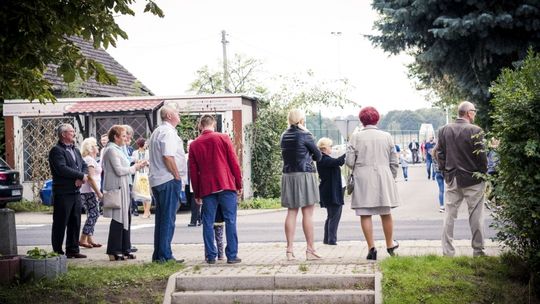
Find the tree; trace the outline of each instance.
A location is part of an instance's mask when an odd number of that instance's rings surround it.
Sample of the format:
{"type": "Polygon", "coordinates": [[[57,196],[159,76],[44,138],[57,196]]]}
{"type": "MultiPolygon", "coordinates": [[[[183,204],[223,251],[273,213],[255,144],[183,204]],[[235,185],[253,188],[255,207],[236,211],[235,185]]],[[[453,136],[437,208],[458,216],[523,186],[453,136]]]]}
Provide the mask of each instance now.
{"type": "MultiPolygon", "coordinates": [[[[228,70],[229,90],[230,93],[238,93],[247,94],[258,97],[264,94],[266,90],[260,84],[257,78],[257,74],[260,72],[259,69],[262,63],[258,60],[253,58],[246,58],[245,56],[235,53],[234,58],[231,62],[228,62],[229,72],[228,70]]],[[[210,94],[221,93],[225,93],[223,74],[223,70],[211,70],[207,65],[204,66],[196,72],[196,79],[191,83],[189,91],[197,94],[206,93],[210,94]]]]}
{"type": "Polygon", "coordinates": [[[538,50],[540,46],[540,11],[537,1],[530,0],[522,1],[507,1],[503,0],[493,1],[471,0],[466,1],[422,0],[374,0],[372,6],[380,15],[374,26],[381,34],[368,37],[374,44],[392,54],[406,52],[412,55],[416,61],[409,67],[413,75],[427,87],[433,89],[442,96],[452,99],[464,97],[476,103],[479,110],[479,117],[483,125],[489,125],[488,113],[491,109],[489,87],[503,69],[523,60],[529,47],[538,50]]]}
{"type": "MultiPolygon", "coordinates": [[[[93,76],[100,83],[113,84],[117,82],[116,77],[107,73],[103,66],[95,61],[84,57],[77,46],[70,41],[70,36],[80,36],[85,39],[93,41],[95,48],[115,46],[118,38],[128,39],[128,35],[117,24],[114,17],[120,15],[135,15],[130,7],[136,0],[89,0],[85,1],[8,0],[0,2],[0,71],[0,99],[17,98],[33,100],[37,99],[43,103],[56,100],[52,93],[51,84],[42,76],[50,63],[58,66],[58,74],[68,83],[73,82],[78,75],[83,81],[93,76]]],[[[151,0],[146,0],[145,11],[163,17],[163,11],[151,0]]]]}
{"type": "Polygon", "coordinates": [[[536,294],[540,294],[540,153],[540,55],[531,52],[522,65],[515,70],[505,69],[491,89],[494,96],[492,102],[494,109],[493,118],[494,122],[492,135],[500,141],[500,146],[495,150],[499,153],[498,175],[491,178],[495,183],[495,192],[494,225],[497,229],[497,239],[505,244],[506,248],[526,261],[528,268],[531,273],[531,285],[536,289],[536,294]]]}

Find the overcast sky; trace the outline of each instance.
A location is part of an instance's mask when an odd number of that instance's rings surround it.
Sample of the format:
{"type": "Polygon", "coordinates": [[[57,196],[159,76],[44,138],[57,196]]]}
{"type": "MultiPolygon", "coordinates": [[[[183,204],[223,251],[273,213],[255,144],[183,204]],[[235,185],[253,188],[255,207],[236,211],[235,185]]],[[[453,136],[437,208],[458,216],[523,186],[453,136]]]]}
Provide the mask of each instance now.
{"type": "MultiPolygon", "coordinates": [[[[331,1],[311,0],[279,0],[265,1],[229,0],[225,1],[199,0],[155,0],[165,13],[165,19],[142,13],[144,1],[139,0],[135,7],[136,17],[121,16],[116,19],[129,36],[129,40],[120,41],[117,48],[109,47],[108,52],[157,95],[184,95],[190,84],[194,79],[196,70],[205,65],[217,67],[222,56],[221,31],[226,30],[229,43],[227,50],[230,59],[236,53],[262,60],[263,76],[299,74],[311,69],[320,80],[347,78],[353,87],[348,97],[362,105],[374,105],[383,113],[396,109],[416,109],[430,106],[422,94],[414,89],[413,84],[407,77],[405,65],[412,60],[404,55],[390,57],[380,49],[375,49],[363,35],[373,33],[372,26],[377,14],[371,9],[370,0],[335,0],[331,1]],[[342,32],[338,36],[331,32],[342,32]]],[[[358,109],[350,107],[340,112],[326,113],[330,116],[338,115],[357,114],[358,109]]]]}

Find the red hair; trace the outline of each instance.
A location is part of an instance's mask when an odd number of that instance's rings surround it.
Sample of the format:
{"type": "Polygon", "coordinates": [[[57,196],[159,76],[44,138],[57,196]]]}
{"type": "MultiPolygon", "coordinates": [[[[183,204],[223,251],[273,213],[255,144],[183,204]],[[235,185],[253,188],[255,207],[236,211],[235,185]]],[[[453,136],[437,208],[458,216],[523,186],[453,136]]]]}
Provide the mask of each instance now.
{"type": "Polygon", "coordinates": [[[359,114],[359,118],[363,126],[372,125],[376,125],[378,122],[380,117],[378,111],[373,107],[370,106],[362,108],[359,114]]]}

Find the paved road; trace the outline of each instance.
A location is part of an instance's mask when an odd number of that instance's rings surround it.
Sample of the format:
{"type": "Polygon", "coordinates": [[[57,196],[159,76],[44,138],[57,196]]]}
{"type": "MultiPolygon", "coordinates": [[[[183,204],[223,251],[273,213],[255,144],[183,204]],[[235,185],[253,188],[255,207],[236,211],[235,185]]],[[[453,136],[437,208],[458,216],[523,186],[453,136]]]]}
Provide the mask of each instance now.
{"type": "MultiPolygon", "coordinates": [[[[427,179],[424,167],[410,167],[409,172],[409,181],[405,182],[400,177],[397,181],[402,205],[393,211],[395,232],[395,238],[399,240],[439,240],[441,233],[444,214],[438,212],[437,193],[437,187],[436,182],[427,179]]],[[[239,242],[284,242],[283,222],[286,214],[285,209],[276,211],[240,211],[238,219],[239,242]]],[[[31,217],[24,214],[16,214],[18,245],[25,246],[50,244],[51,221],[52,215],[43,215],[31,217]]],[[[358,217],[354,215],[347,202],[343,209],[343,213],[338,233],[339,240],[344,241],[363,240],[358,217]]],[[[186,227],[189,220],[189,212],[180,212],[177,219],[177,227],[174,238],[174,243],[202,243],[202,227],[186,227]]],[[[133,219],[132,232],[132,242],[136,244],[153,244],[153,219],[143,219],[137,216],[133,219]]],[[[470,239],[471,235],[468,224],[466,207],[462,205],[455,229],[455,239],[470,239]]],[[[326,216],[326,209],[316,208],[314,219],[315,225],[316,241],[322,241],[324,221],[326,216]]],[[[106,242],[110,220],[101,217],[96,226],[95,239],[100,242],[106,242]]],[[[379,219],[374,217],[375,238],[379,240],[384,239],[379,219]]],[[[487,239],[495,236],[495,231],[488,227],[492,220],[487,213],[485,229],[487,239]]],[[[299,241],[303,239],[300,217],[299,217],[296,237],[299,241]]]]}

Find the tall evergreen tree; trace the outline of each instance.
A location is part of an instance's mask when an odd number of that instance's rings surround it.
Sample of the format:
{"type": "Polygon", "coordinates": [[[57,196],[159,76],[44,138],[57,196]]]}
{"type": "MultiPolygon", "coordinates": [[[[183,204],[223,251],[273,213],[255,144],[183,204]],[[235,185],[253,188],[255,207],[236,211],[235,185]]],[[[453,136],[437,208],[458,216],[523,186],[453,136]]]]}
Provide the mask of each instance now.
{"type": "Polygon", "coordinates": [[[370,37],[372,42],[386,51],[395,54],[406,52],[414,57],[415,61],[410,67],[412,73],[426,86],[438,91],[445,97],[449,92],[457,96],[467,98],[476,103],[479,109],[479,117],[483,125],[489,125],[488,114],[491,109],[489,102],[491,97],[488,88],[500,73],[502,68],[509,67],[525,58],[528,48],[540,50],[540,6],[537,0],[514,1],[504,0],[493,1],[471,0],[373,0],[373,7],[380,15],[374,26],[381,33],[370,37]]]}

